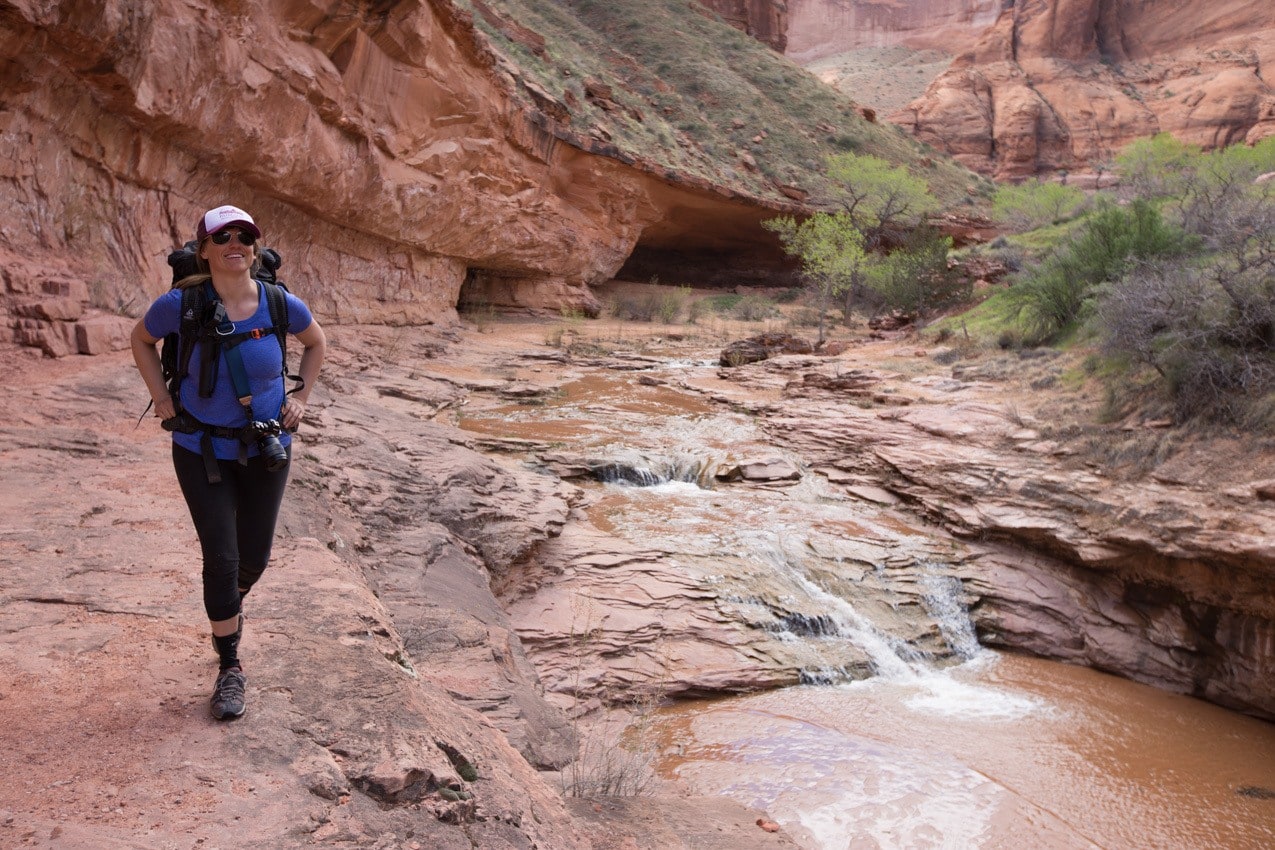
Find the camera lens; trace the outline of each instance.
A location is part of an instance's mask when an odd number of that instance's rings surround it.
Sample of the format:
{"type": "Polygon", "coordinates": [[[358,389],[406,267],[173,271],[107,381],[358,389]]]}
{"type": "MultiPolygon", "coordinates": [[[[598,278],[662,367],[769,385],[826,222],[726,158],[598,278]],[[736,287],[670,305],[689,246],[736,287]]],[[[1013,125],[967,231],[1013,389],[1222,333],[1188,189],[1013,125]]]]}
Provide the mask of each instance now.
{"type": "Polygon", "coordinates": [[[272,435],[267,435],[260,438],[258,442],[258,447],[264,461],[267,471],[276,472],[286,467],[289,461],[287,453],[277,437],[272,435]]]}

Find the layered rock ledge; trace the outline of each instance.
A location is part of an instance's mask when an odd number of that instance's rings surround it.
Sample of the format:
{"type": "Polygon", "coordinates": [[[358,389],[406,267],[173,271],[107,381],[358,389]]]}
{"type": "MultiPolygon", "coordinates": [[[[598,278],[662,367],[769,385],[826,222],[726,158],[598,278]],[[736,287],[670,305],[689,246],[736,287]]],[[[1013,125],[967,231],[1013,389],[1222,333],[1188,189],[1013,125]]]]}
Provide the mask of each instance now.
{"type": "Polygon", "coordinates": [[[146,394],[126,353],[52,360],[6,346],[0,445],[6,477],[0,504],[0,602],[6,612],[0,632],[0,766],[13,779],[0,794],[0,844],[74,848],[212,846],[232,837],[240,847],[550,848],[793,847],[789,839],[757,829],[758,813],[718,800],[647,798],[638,816],[621,805],[573,815],[558,784],[535,768],[560,767],[575,754],[576,726],[543,700],[537,678],[490,584],[561,531],[574,496],[570,485],[489,459],[465,447],[463,434],[432,419],[465,399],[464,384],[420,377],[417,367],[457,341],[414,330],[409,340],[383,328],[333,330],[333,355],[296,450],[271,569],[247,600],[244,647],[250,706],[244,719],[220,725],[208,716],[208,696],[216,667],[202,612],[198,547],[171,469],[167,437],[151,419],[135,425],[146,394]]]}
{"type": "Polygon", "coordinates": [[[572,129],[566,113],[487,40],[466,10],[454,3],[404,0],[373,10],[364,3],[11,3],[0,6],[0,154],[0,201],[15,214],[0,231],[1,306],[15,317],[20,340],[55,356],[121,345],[119,328],[102,329],[65,312],[58,298],[96,307],[94,322],[110,324],[109,314],[135,314],[168,285],[167,252],[190,236],[198,213],[218,203],[233,202],[256,215],[271,242],[289,247],[282,276],[328,321],[398,324],[454,323],[457,303],[597,312],[589,285],[612,277],[639,244],[693,246],[719,253],[780,252],[758,222],[794,204],[780,195],[765,199],[636,157],[572,129]]]}
{"type": "MultiPolygon", "coordinates": [[[[1091,666],[1266,718],[1275,718],[1275,584],[1275,505],[1270,498],[1271,458],[1253,449],[1214,447],[1254,455],[1242,478],[1219,479],[1215,468],[1186,461],[1161,467],[1154,476],[1122,477],[1049,432],[1050,423],[1018,408],[1014,388],[1043,368],[1026,363],[956,364],[952,377],[883,375],[881,389],[868,404],[809,376],[843,371],[846,364],[788,356],[723,372],[724,382],[699,382],[699,390],[754,411],[777,440],[836,483],[855,491],[864,485],[884,491],[959,540],[969,553],[958,573],[975,594],[970,611],[985,642],[1091,666]]],[[[1133,454],[1157,451],[1136,437],[1157,426],[1137,422],[1101,430],[1091,438],[1133,454]]],[[[912,354],[878,349],[877,358],[912,354]]]]}

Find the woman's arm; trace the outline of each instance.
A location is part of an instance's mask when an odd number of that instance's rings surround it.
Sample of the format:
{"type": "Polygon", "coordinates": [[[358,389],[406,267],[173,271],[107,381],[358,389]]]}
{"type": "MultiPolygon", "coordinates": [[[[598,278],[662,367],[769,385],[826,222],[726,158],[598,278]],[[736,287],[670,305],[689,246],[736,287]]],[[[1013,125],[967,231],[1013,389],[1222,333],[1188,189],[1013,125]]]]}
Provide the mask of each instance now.
{"type": "Polygon", "coordinates": [[[139,320],[130,335],[130,345],[135,362],[152,398],[156,416],[162,420],[170,418],[176,414],[175,404],[164,381],[160,357],[156,347],[159,341],[146,330],[143,320],[139,320]]]}
{"type": "Polygon", "coordinates": [[[306,329],[295,335],[304,347],[299,367],[299,375],[303,382],[303,387],[297,392],[286,397],[281,413],[283,426],[291,431],[298,427],[304,415],[309,396],[315,385],[326,353],[326,337],[318,321],[312,321],[306,329]]]}

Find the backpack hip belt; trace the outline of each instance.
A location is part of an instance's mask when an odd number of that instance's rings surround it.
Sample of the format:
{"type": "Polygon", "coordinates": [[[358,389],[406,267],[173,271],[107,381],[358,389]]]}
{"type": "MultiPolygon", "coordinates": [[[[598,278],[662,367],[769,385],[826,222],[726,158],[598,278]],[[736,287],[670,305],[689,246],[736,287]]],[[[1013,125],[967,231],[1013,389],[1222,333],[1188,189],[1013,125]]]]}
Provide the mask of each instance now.
{"type": "Polygon", "coordinates": [[[203,459],[208,482],[212,484],[220,483],[222,479],[212,441],[213,437],[236,439],[239,443],[239,463],[247,465],[247,447],[257,441],[259,434],[251,421],[247,425],[236,427],[211,425],[203,422],[183,410],[174,416],[161,422],[161,427],[167,431],[188,434],[201,433],[200,452],[203,459]]]}

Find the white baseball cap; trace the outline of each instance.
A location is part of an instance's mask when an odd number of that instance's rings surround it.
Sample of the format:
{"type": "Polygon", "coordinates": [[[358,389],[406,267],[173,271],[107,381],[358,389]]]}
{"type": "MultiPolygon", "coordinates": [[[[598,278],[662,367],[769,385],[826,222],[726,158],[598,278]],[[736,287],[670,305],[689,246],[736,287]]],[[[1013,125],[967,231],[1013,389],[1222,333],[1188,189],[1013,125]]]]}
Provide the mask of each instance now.
{"type": "Polygon", "coordinates": [[[229,226],[238,226],[260,239],[261,232],[250,215],[240,208],[229,205],[224,205],[207,211],[199,220],[196,232],[196,240],[201,241],[205,238],[229,226]]]}

